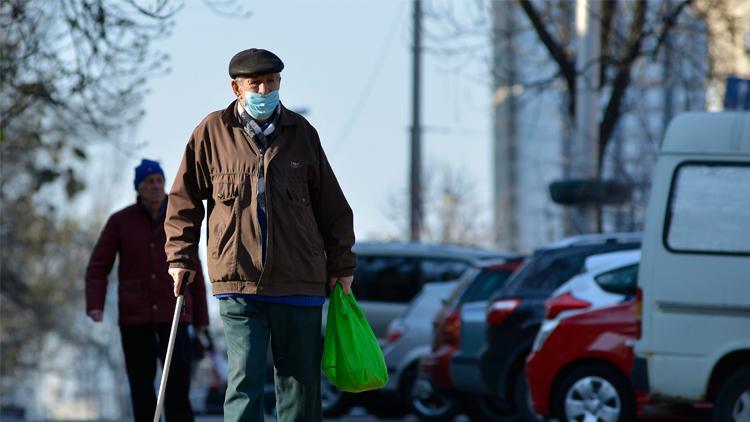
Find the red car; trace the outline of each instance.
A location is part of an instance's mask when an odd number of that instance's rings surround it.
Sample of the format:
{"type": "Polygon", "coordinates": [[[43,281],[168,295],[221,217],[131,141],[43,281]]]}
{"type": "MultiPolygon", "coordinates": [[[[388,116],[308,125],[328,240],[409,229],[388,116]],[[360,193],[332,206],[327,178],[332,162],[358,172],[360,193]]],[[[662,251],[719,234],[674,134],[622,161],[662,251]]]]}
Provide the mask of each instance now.
{"type": "MultiPolygon", "coordinates": [[[[434,334],[431,353],[420,359],[420,374],[431,387],[444,395],[455,399],[465,399],[465,395],[458,392],[454,387],[454,370],[452,360],[457,355],[463,355],[465,361],[477,361],[484,335],[484,319],[488,299],[493,293],[502,288],[509,277],[523,262],[522,258],[499,261],[486,261],[476,264],[476,268],[469,269],[453,292],[444,302],[444,307],[435,317],[433,322],[434,334]],[[466,315],[467,307],[482,316],[480,323],[467,324],[462,318],[466,315]]],[[[448,420],[457,410],[455,405],[450,411],[426,413],[417,414],[421,419],[448,420]]],[[[477,382],[479,375],[478,368],[476,374],[477,382]]],[[[471,414],[473,409],[468,409],[467,413],[471,414]]],[[[461,375],[468,376],[465,370],[461,375]]],[[[462,400],[458,400],[461,405],[462,400]]]]}
{"type": "Polygon", "coordinates": [[[629,377],[634,360],[633,343],[636,337],[638,326],[636,300],[630,299],[619,304],[573,314],[555,321],[554,316],[567,309],[585,308],[584,303],[576,303],[576,298],[567,293],[549,299],[546,304],[548,319],[557,326],[548,327],[546,338],[538,338],[535,350],[528,357],[526,363],[527,378],[533,407],[537,413],[545,417],[578,420],[577,416],[598,415],[604,420],[630,421],[635,419],[643,405],[648,404],[648,395],[633,390],[629,377]]]}

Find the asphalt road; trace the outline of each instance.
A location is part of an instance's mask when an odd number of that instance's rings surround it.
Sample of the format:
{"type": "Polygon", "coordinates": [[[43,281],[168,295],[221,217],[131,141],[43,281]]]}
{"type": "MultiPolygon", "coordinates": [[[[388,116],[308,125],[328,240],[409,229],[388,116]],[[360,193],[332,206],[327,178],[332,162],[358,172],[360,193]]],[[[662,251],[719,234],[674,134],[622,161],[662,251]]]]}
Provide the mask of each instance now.
{"type": "MultiPolygon", "coordinates": [[[[647,422],[702,422],[711,420],[711,408],[702,407],[698,407],[674,405],[670,406],[666,405],[653,405],[644,407],[644,416],[640,421],[647,422]]],[[[404,422],[417,422],[420,420],[412,415],[397,419],[383,419],[368,415],[364,409],[360,408],[354,408],[349,414],[338,418],[325,419],[327,421],[350,422],[372,422],[381,421],[404,422]]],[[[203,415],[196,417],[196,422],[220,422],[224,420],[221,415],[203,415]]],[[[470,420],[466,417],[460,414],[453,422],[467,422],[470,420]]],[[[266,421],[275,421],[274,417],[267,416],[266,421]]]]}

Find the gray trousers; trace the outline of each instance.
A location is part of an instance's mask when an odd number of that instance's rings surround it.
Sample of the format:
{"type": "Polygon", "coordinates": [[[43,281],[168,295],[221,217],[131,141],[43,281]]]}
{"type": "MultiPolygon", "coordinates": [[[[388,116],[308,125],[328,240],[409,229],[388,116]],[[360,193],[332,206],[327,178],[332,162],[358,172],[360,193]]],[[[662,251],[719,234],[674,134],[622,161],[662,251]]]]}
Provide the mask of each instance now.
{"type": "Polygon", "coordinates": [[[220,312],[223,322],[228,354],[228,383],[224,405],[224,421],[264,421],[263,401],[268,345],[270,340],[274,366],[277,420],[281,422],[294,421],[321,421],[321,408],[320,385],[322,351],[321,330],[322,306],[305,307],[261,302],[234,297],[220,298],[220,312]]]}

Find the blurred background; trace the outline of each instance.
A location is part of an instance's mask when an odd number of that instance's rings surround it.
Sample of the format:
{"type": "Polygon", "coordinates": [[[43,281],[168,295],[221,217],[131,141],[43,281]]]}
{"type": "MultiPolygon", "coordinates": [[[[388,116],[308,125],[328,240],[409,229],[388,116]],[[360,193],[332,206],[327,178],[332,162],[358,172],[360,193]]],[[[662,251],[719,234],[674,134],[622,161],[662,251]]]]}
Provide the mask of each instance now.
{"type": "MultiPolygon", "coordinates": [[[[0,405],[5,413],[32,419],[116,420],[129,417],[130,403],[116,323],[116,283],[110,283],[104,324],[94,324],[85,316],[83,275],[92,247],[108,215],[134,202],[133,169],[143,157],[160,161],[169,187],[191,131],[207,113],[226,107],[233,99],[226,66],[234,53],[254,46],[271,50],[285,61],[280,96],[284,105],[304,115],[317,128],[326,152],[354,212],[357,241],[410,241],[474,245],[526,254],[538,246],[571,234],[641,230],[654,161],[667,124],[678,112],[750,109],[750,0],[636,1],[589,2],[456,0],[284,1],[198,0],[3,0],[0,4],[2,83],[0,97],[0,128],[2,200],[0,235],[0,405]]],[[[212,335],[222,337],[217,305],[209,299],[212,335]]]]}

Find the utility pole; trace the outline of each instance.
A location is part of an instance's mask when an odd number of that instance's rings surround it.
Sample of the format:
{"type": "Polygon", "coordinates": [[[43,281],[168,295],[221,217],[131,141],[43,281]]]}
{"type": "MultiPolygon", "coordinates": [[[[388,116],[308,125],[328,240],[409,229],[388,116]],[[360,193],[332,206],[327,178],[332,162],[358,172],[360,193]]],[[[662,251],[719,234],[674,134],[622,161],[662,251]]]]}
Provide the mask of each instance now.
{"type": "Polygon", "coordinates": [[[494,62],[493,71],[493,103],[494,125],[493,156],[494,242],[499,248],[509,250],[519,250],[521,245],[518,218],[519,211],[517,194],[518,186],[518,108],[515,90],[517,82],[516,55],[515,46],[514,7],[512,3],[492,2],[493,30],[492,45],[494,62]]]}
{"type": "Polygon", "coordinates": [[[420,236],[422,229],[422,180],[421,157],[421,124],[420,117],[421,49],[421,0],[414,0],[413,5],[413,54],[412,113],[411,141],[410,150],[410,241],[420,241],[420,236]]]}
{"type": "MultiPolygon", "coordinates": [[[[573,179],[592,180],[597,177],[596,173],[598,154],[598,103],[600,44],[600,6],[598,0],[576,0],[576,30],[578,45],[576,60],[577,81],[576,86],[575,134],[571,147],[571,175],[573,179]]],[[[579,233],[590,233],[596,231],[597,222],[596,209],[594,204],[578,204],[573,211],[573,223],[579,233]]]]}

